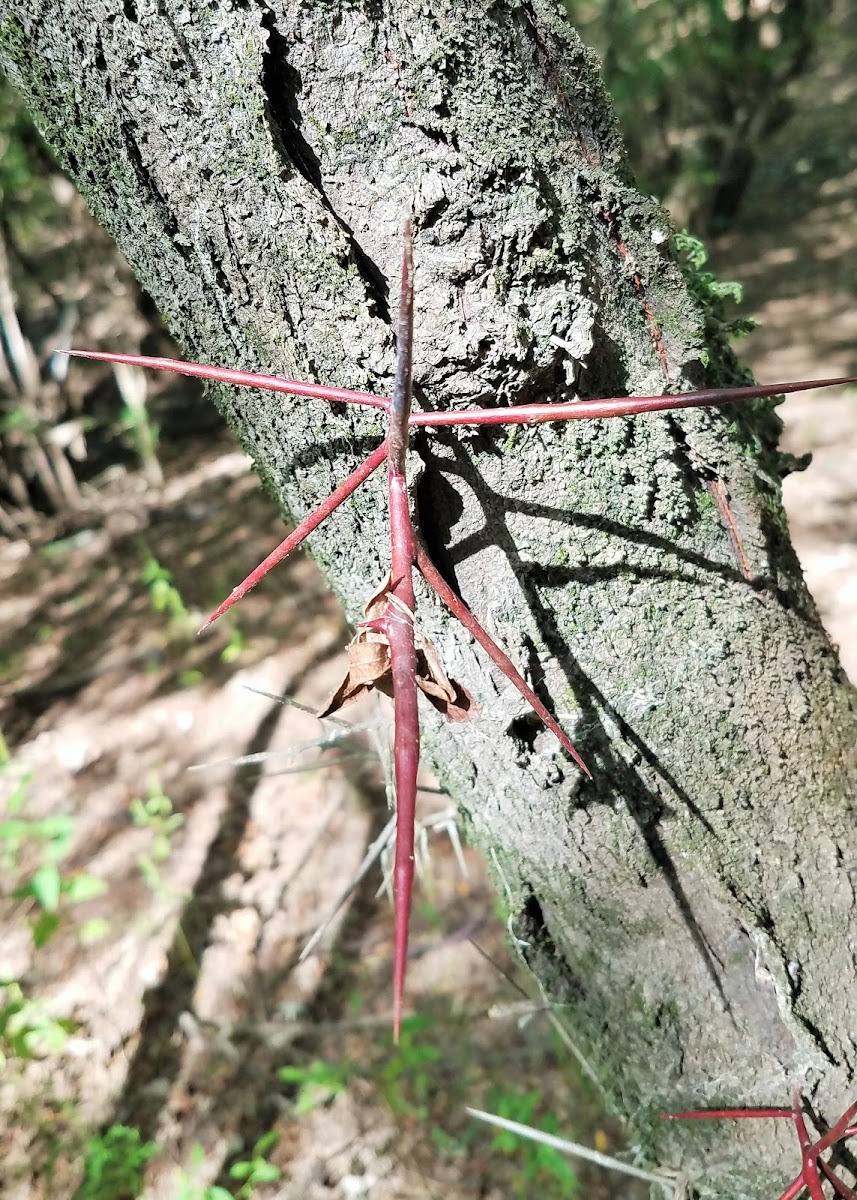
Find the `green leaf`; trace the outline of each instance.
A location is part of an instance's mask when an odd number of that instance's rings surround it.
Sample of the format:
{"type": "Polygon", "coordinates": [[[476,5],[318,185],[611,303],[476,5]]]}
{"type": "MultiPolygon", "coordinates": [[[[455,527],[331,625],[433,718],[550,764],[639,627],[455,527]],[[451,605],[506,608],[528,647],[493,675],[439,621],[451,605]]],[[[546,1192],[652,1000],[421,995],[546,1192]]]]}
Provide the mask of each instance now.
{"type": "Polygon", "coordinates": [[[44,947],[57,930],[60,922],[57,913],[43,912],[32,926],[32,935],[34,947],[39,950],[44,947]]]}
{"type": "Polygon", "coordinates": [[[277,1143],[279,1139],[279,1135],[276,1130],[270,1130],[255,1143],[253,1150],[254,1157],[261,1158],[265,1156],[277,1143]]]}
{"type": "Polygon", "coordinates": [[[62,890],[66,898],[73,903],[79,903],[96,897],[103,894],[107,889],[106,882],[88,873],[82,873],[73,877],[66,882],[62,890]]]}
{"type": "Polygon", "coordinates": [[[50,851],[53,856],[60,858],[64,856],[68,849],[74,832],[75,824],[74,818],[65,814],[56,814],[32,823],[32,830],[34,835],[50,843],[50,851]]]}
{"type": "Polygon", "coordinates": [[[83,947],[93,945],[110,935],[110,922],[102,918],[94,918],[83,923],[78,931],[78,940],[83,947]]]}
{"type": "MultiPolygon", "coordinates": [[[[286,1066],[279,1069],[278,1075],[284,1082],[298,1085],[298,1094],[295,1101],[295,1113],[299,1116],[305,1115],[336,1097],[347,1089],[349,1080],[355,1071],[353,1065],[348,1059],[335,1063],[328,1063],[322,1060],[315,1060],[307,1066],[286,1066]]],[[[265,1153],[260,1151],[257,1146],[257,1153],[265,1153]]]]}
{"type": "Polygon", "coordinates": [[[44,864],[38,869],[30,882],[28,890],[46,912],[54,912],[58,907],[62,889],[62,881],[60,873],[55,864],[44,864]]]}
{"type": "Polygon", "coordinates": [[[281,1173],[280,1169],[273,1164],[263,1161],[255,1164],[253,1175],[254,1183],[262,1183],[273,1182],[279,1179],[281,1173]]]}
{"type": "Polygon", "coordinates": [[[204,681],[205,677],[203,672],[197,669],[189,669],[181,672],[178,677],[178,682],[181,687],[186,688],[193,687],[204,681]]]}
{"type": "Polygon", "coordinates": [[[17,842],[28,836],[32,831],[32,822],[20,819],[0,822],[0,842],[17,842]]]}

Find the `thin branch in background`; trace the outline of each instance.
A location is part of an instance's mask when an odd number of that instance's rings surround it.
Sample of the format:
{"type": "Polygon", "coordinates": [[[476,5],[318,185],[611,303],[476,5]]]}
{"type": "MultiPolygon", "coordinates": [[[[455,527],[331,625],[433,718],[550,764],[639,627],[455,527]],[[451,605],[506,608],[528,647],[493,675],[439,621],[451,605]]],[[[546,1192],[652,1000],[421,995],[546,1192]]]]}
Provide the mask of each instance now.
{"type": "Polygon", "coordinates": [[[474,1118],[497,1128],[516,1134],[529,1140],[549,1147],[569,1156],[590,1162],[605,1169],[615,1171],[648,1182],[661,1188],[673,1198],[676,1186],[675,1175],[667,1178],[665,1174],[656,1174],[633,1166],[599,1151],[536,1129],[530,1126],[474,1108],[466,1107],[465,1111],[474,1118]]]}
{"type": "Polygon", "coordinates": [[[23,334],[18,317],[5,240],[0,225],[0,331],[8,369],[15,382],[16,389],[22,396],[33,397],[38,393],[40,382],[38,361],[30,343],[23,334]]]}
{"type": "Polygon", "coordinates": [[[395,812],[390,817],[384,827],[376,838],[369,846],[360,865],[352,878],[336,897],[328,914],[308,940],[300,954],[298,961],[303,962],[311,955],[342,907],[349,899],[360,883],[380,856],[384,848],[395,836],[396,818],[395,812]]]}

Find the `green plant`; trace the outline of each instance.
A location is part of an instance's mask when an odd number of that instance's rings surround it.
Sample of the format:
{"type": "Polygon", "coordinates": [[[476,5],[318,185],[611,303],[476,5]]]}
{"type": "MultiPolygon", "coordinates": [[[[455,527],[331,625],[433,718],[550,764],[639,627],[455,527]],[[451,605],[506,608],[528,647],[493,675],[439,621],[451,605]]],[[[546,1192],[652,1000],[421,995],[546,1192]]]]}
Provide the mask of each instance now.
{"type": "MultiPolygon", "coordinates": [[[[8,892],[12,898],[32,901],[38,913],[31,923],[32,940],[36,949],[44,947],[60,925],[63,909],[99,894],[104,890],[103,882],[84,872],[64,878],[59,865],[69,850],[74,828],[73,818],[60,814],[34,819],[23,816],[33,775],[24,773],[12,779],[10,791],[6,798],[7,819],[0,821],[0,868],[5,876],[19,877],[24,874],[23,857],[28,852],[41,860],[31,875],[8,892]]],[[[78,1028],[77,1021],[52,1015],[43,1001],[28,997],[19,978],[0,978],[0,1067],[5,1067],[10,1059],[25,1061],[62,1052],[68,1035],[78,1028]]],[[[0,732],[0,774],[13,770],[12,758],[4,738],[0,732]]],[[[78,933],[84,937],[88,928],[85,924],[78,933]]]]}
{"type": "Polygon", "coordinates": [[[61,922],[63,905],[72,905],[92,899],[102,894],[106,889],[104,882],[85,872],[80,872],[68,877],[63,876],[56,862],[47,862],[38,868],[31,878],[12,892],[13,897],[20,899],[30,898],[37,907],[38,913],[31,925],[34,947],[42,948],[56,931],[61,922]]]}
{"type": "Polygon", "coordinates": [[[146,404],[146,381],[142,374],[130,368],[117,365],[114,369],[114,374],[123,402],[119,417],[119,429],[128,439],[139,458],[144,472],[152,483],[162,483],[163,476],[157,458],[157,451],[160,429],[152,419],[146,404]]]}
{"type": "Polygon", "coordinates": [[[30,924],[35,948],[42,948],[55,933],[67,908],[100,895],[105,889],[104,882],[85,872],[77,872],[65,877],[60,866],[68,852],[74,832],[74,820],[70,815],[58,814],[32,819],[22,816],[32,775],[24,775],[15,783],[6,803],[9,818],[0,822],[0,863],[6,875],[20,875],[24,870],[21,860],[25,850],[36,855],[40,863],[26,879],[11,890],[10,895],[17,899],[30,899],[38,912],[30,924]]]}
{"type": "MultiPolygon", "coordinates": [[[[40,557],[48,562],[60,560],[74,551],[89,544],[93,538],[93,530],[85,528],[66,537],[56,539],[40,547],[38,552],[40,557]]],[[[86,602],[82,596],[77,598],[71,610],[76,611],[86,602]]]]}
{"type": "Polygon", "coordinates": [[[154,1143],[143,1141],[138,1129],[117,1124],[91,1139],[87,1149],[84,1164],[84,1178],[73,1200],[132,1200],[142,1191],[145,1165],[160,1152],[154,1143]]]}
{"type": "MultiPolygon", "coordinates": [[[[28,789],[33,777],[32,773],[26,771],[11,781],[9,793],[5,802],[6,809],[12,819],[0,821],[0,864],[5,875],[18,870],[18,856],[32,829],[33,823],[15,817],[23,808],[26,802],[28,789]]],[[[0,766],[0,771],[5,771],[12,761],[4,739],[3,746],[4,760],[0,766]]]]}
{"type": "Polygon", "coordinates": [[[278,1134],[271,1130],[255,1143],[249,1157],[235,1162],[229,1169],[229,1177],[242,1183],[235,1193],[215,1184],[201,1185],[195,1178],[204,1163],[204,1149],[196,1145],[191,1152],[191,1171],[182,1173],[177,1180],[171,1200],[249,1200],[257,1186],[278,1181],[281,1174],[280,1169],[268,1161],[268,1155],[278,1141],[278,1134]]]}
{"type": "Polygon", "coordinates": [[[146,829],[152,834],[151,860],[157,863],[163,863],[169,858],[172,848],[172,838],[184,824],[184,816],[174,811],[173,802],[165,792],[157,775],[151,775],[147,782],[147,794],[145,798],[134,798],[129,806],[129,812],[135,827],[146,829]]]}
{"type": "MultiPolygon", "coordinates": [[[[72,817],[62,814],[40,818],[13,817],[0,822],[0,842],[4,872],[13,872],[20,869],[19,858],[25,847],[36,847],[40,856],[52,862],[58,862],[67,854],[73,834],[74,822],[72,817]]],[[[19,780],[7,802],[7,809],[13,813],[20,812],[26,803],[27,791],[33,777],[28,773],[19,780]]]]}
{"type": "Polygon", "coordinates": [[[684,229],[674,235],[673,244],[684,279],[689,291],[701,310],[705,325],[701,332],[706,347],[700,354],[700,360],[706,368],[714,358],[726,361],[729,357],[728,350],[733,340],[744,336],[754,328],[756,323],[752,318],[738,317],[728,311],[728,304],[740,304],[743,298],[743,287],[738,281],[720,281],[712,271],[705,269],[709,256],[704,242],[684,229]]]}
{"type": "Polygon", "coordinates": [[[177,1178],[172,1200],[233,1200],[233,1194],[225,1188],[213,1184],[203,1185],[197,1182],[196,1177],[203,1166],[205,1155],[203,1147],[196,1144],[191,1151],[191,1172],[182,1172],[177,1178]]]}
{"type": "MultiPolygon", "coordinates": [[[[298,1088],[293,1103],[293,1113],[299,1117],[331,1101],[359,1081],[370,1086],[398,1124],[421,1125],[435,1149],[448,1157],[461,1156],[476,1139],[476,1126],[447,1128],[450,1112],[457,1111],[462,1098],[479,1085],[475,1059],[457,1060],[453,1076],[449,1076],[449,1022],[445,1022],[442,1029],[433,1017],[423,1014],[404,1019],[398,1044],[380,1049],[371,1059],[359,1063],[348,1059],[333,1061],[315,1060],[305,1065],[289,1065],[278,1072],[280,1079],[298,1088]]],[[[570,1196],[576,1185],[576,1176],[562,1154],[550,1146],[531,1144],[508,1132],[498,1136],[494,1147],[508,1157],[517,1196],[530,1197],[537,1186],[546,1199],[570,1196]]],[[[559,1119],[549,1113],[541,1091],[521,1092],[513,1088],[495,1089],[488,1096],[501,1121],[512,1116],[523,1122],[537,1116],[541,1128],[548,1131],[558,1129],[559,1119]]]]}
{"type": "Polygon", "coordinates": [[[315,1060],[306,1066],[287,1066],[279,1069],[278,1076],[282,1081],[297,1087],[297,1093],[294,1103],[294,1111],[297,1116],[302,1116],[327,1103],[346,1090],[357,1070],[349,1060],[333,1063],[315,1060]]]}
{"type": "Polygon", "coordinates": [[[79,1027],[75,1021],[51,1016],[42,1001],[29,999],[16,979],[0,980],[0,1068],[5,1069],[10,1058],[26,1061],[62,1052],[68,1036],[79,1027]]]}
{"type": "Polygon", "coordinates": [[[561,1154],[592,1163],[600,1167],[647,1182],[665,1191],[669,1197],[676,1197],[676,1180],[673,1172],[657,1173],[645,1170],[606,1154],[602,1150],[571,1141],[530,1125],[493,1113],[467,1107],[466,1112],[476,1120],[484,1122],[507,1133],[553,1150],[561,1154]]]}
{"type": "Polygon", "coordinates": [[[151,554],[147,554],[141,573],[142,582],[148,587],[152,607],[155,612],[168,615],[169,621],[183,626],[193,622],[180,593],[172,582],[171,572],[160,564],[151,554]]]}
{"type": "Polygon", "coordinates": [[[432,1068],[443,1060],[439,1046],[425,1041],[423,1036],[434,1024],[432,1019],[424,1014],[403,1019],[398,1043],[394,1044],[391,1053],[385,1050],[373,1061],[361,1066],[347,1059],[331,1062],[316,1059],[307,1065],[289,1065],[280,1069],[278,1075],[281,1080],[298,1088],[293,1107],[296,1115],[301,1116],[328,1102],[346,1090],[355,1079],[362,1079],[372,1084],[393,1114],[425,1121],[429,1118],[431,1094],[437,1090],[437,1073],[432,1068]]]}
{"type": "Polygon", "coordinates": [[[237,621],[231,625],[229,641],[220,654],[221,661],[227,664],[233,663],[238,659],[245,648],[245,643],[244,636],[237,621]]]}
{"type": "Polygon", "coordinates": [[[442,1059],[440,1047],[423,1040],[422,1036],[432,1025],[431,1017],[419,1015],[403,1019],[398,1045],[394,1046],[393,1053],[387,1057],[375,1074],[375,1083],[393,1114],[399,1116],[406,1116],[425,1122],[429,1116],[429,1100],[436,1087],[436,1074],[431,1068],[442,1059]]]}
{"type": "Polygon", "coordinates": [[[29,231],[48,221],[55,212],[56,204],[51,192],[50,183],[45,167],[49,157],[49,151],[40,137],[20,95],[4,78],[0,76],[0,194],[6,219],[11,219],[16,229],[29,231]]]}
{"type": "Polygon", "coordinates": [[[280,1169],[268,1161],[268,1155],[278,1141],[278,1134],[271,1130],[255,1143],[248,1159],[238,1161],[232,1165],[229,1171],[230,1178],[243,1181],[240,1188],[235,1194],[235,1200],[247,1200],[251,1195],[255,1187],[261,1184],[276,1182],[281,1174],[280,1169]]]}
{"type": "MultiPolygon", "coordinates": [[[[577,1176],[559,1151],[540,1142],[526,1141],[508,1130],[499,1129],[493,1134],[492,1149],[507,1156],[514,1156],[516,1162],[514,1180],[517,1194],[522,1197],[532,1196],[534,1188],[538,1187],[542,1196],[546,1187],[558,1187],[557,1195],[572,1196],[577,1189],[577,1176]]],[[[545,1110],[543,1095],[539,1088],[525,1091],[494,1088],[489,1096],[489,1108],[502,1118],[524,1125],[531,1125],[537,1118],[540,1130],[552,1135],[558,1131],[558,1122],[554,1114],[545,1110]]]]}
{"type": "Polygon", "coordinates": [[[151,836],[151,851],[137,855],[137,865],[146,884],[154,894],[172,897],[172,891],[164,882],[161,869],[172,853],[172,839],[185,823],[183,814],[175,812],[172,800],[165,792],[157,775],[153,774],[147,779],[147,796],[134,798],[129,805],[129,813],[134,824],[138,828],[147,830],[151,836]]]}
{"type": "Polygon", "coordinates": [[[180,672],[178,676],[178,685],[184,688],[192,688],[202,683],[205,679],[205,675],[203,671],[195,668],[190,668],[180,672]]]}

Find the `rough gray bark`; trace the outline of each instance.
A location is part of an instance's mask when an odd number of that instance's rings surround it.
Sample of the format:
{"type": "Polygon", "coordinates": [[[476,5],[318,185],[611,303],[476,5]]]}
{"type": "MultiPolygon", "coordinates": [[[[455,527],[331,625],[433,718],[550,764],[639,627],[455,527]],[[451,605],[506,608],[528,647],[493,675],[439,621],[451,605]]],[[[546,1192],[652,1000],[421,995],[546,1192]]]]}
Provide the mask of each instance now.
{"type": "MultiPolygon", "coordinates": [[[[855,989],[854,699],[803,585],[780,511],[774,417],[760,405],[753,409],[416,439],[413,459],[425,467],[417,493],[422,530],[443,571],[550,699],[596,776],[583,784],[552,739],[426,594],[418,616],[448,667],[484,704],[474,724],[442,728],[427,714],[429,754],[506,889],[512,927],[547,996],[563,1003],[584,1056],[651,1162],[686,1168],[710,1196],[771,1196],[795,1149],[774,1123],[677,1127],[655,1119],[664,1108],[785,1101],[799,1085],[829,1121],[847,1105],[857,1063],[849,1001],[855,989]],[[757,584],[749,584],[711,496],[718,484],[728,493],[757,584]]],[[[548,0],[329,3],[153,0],[2,0],[2,57],[53,147],[152,295],[190,358],[387,392],[393,368],[391,321],[403,215],[413,203],[418,227],[417,403],[434,407],[571,397],[576,373],[584,396],[676,390],[701,382],[706,322],[664,246],[665,214],[632,190],[597,67],[548,0]]],[[[316,505],[381,432],[373,415],[221,388],[214,398],[278,498],[298,517],[316,505]]],[[[318,532],[311,546],[353,619],[386,570],[383,479],[377,478],[318,532]]]]}

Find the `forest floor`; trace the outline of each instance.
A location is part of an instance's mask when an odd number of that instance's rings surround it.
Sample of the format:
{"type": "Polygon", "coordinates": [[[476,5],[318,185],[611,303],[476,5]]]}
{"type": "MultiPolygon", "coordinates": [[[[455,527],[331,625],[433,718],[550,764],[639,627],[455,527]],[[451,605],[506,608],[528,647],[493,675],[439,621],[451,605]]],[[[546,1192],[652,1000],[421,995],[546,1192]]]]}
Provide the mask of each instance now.
{"type": "MultiPolygon", "coordinates": [[[[465,875],[446,829],[447,802],[425,780],[426,871],[417,893],[407,997],[417,1017],[396,1054],[389,1044],[391,911],[373,866],[312,955],[300,962],[299,952],[388,820],[383,775],[374,747],[386,740],[390,715],[381,703],[347,716],[359,728],[343,732],[271,697],[288,695],[315,710],[342,676],[345,623],[310,561],[297,555],[267,579],[219,629],[195,639],[202,616],[281,538],[283,528],[227,434],[210,429],[203,437],[163,440],[164,486],[148,487],[139,472],[120,465],[84,492],[84,507],[71,523],[0,543],[1,727],[13,756],[0,781],[30,825],[27,835],[0,824],[0,856],[6,880],[0,930],[0,978],[22,980],[48,1013],[76,1021],[61,1053],[18,1066],[11,1058],[0,1082],[0,1190],[5,1200],[63,1200],[76,1194],[93,1130],[121,1122],[161,1149],[144,1170],[150,1200],[214,1200],[203,1188],[215,1182],[236,1194],[229,1167],[252,1158],[253,1144],[270,1129],[279,1139],[263,1155],[280,1176],[266,1183],[259,1163],[253,1197],[308,1200],[568,1196],[570,1185],[556,1159],[494,1137],[468,1119],[464,1105],[491,1109],[615,1153],[622,1143],[542,1010],[523,1017],[525,983],[511,955],[484,866],[465,848],[465,875]],[[56,931],[36,950],[30,928],[41,912],[35,898],[11,894],[53,850],[64,886],[56,931]],[[90,874],[106,886],[102,895],[75,901],[73,884],[90,874]]],[[[761,380],[857,373],[853,262],[857,233],[857,150],[842,118],[857,90],[846,52],[857,32],[846,37],[826,41],[817,71],[796,84],[797,113],[765,154],[738,228],[712,248],[714,269],[746,284],[746,308],[762,322],[742,349],[761,380]]],[[[857,678],[857,396],[829,393],[789,399],[783,407],[786,449],[815,454],[812,467],[786,481],[786,502],[796,546],[824,620],[853,678],[857,678]]],[[[642,1197],[632,1183],[574,1166],[583,1196],[642,1197]]],[[[126,273],[117,266],[112,286],[113,316],[135,297],[126,273]]],[[[152,402],[176,407],[173,381],[152,384],[152,402]]],[[[78,1193],[85,1200],[138,1194],[127,1178],[110,1191],[78,1193]]],[[[112,1158],[131,1171],[136,1153],[128,1146],[112,1158]]],[[[192,389],[185,404],[202,413],[192,389]]]]}

